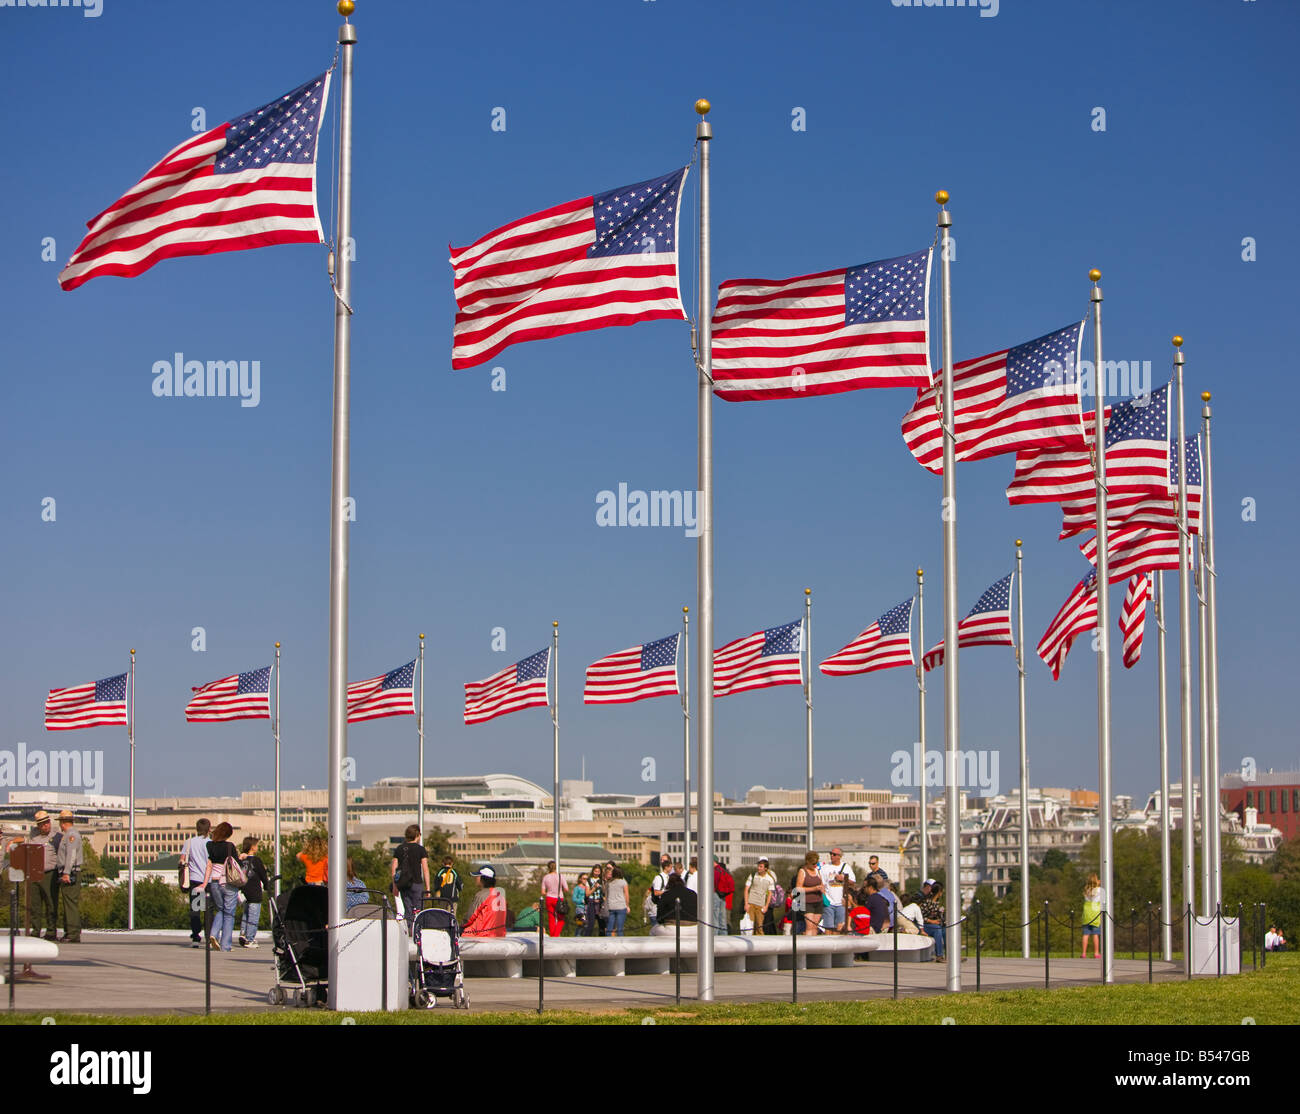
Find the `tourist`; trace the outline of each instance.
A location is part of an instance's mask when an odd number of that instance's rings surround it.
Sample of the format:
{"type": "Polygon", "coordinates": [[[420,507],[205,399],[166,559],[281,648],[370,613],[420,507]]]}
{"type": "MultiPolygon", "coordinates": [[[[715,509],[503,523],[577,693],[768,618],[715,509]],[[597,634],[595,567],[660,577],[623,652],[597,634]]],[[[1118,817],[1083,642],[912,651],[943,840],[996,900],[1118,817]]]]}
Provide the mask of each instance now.
{"type": "Polygon", "coordinates": [[[231,951],[240,886],[229,866],[232,862],[238,870],[238,853],[234,844],[229,841],[234,829],[228,822],[222,821],[211,832],[212,838],[206,845],[208,860],[203,880],[210,904],[214,912],[211,934],[208,939],[209,947],[214,950],[231,951]],[[227,881],[228,873],[233,877],[227,881]]]}
{"type": "Polygon", "coordinates": [[[698,856],[691,856],[689,862],[689,867],[683,878],[686,887],[698,895],[698,856]]]}
{"type": "Polygon", "coordinates": [[[820,930],[823,907],[825,887],[818,869],[818,853],[810,850],[806,853],[804,864],[796,874],[792,888],[793,893],[803,893],[805,902],[804,913],[805,917],[804,934],[816,935],[820,930]]]}
{"type": "Polygon", "coordinates": [[[915,926],[915,932],[923,932],[924,916],[919,902],[920,895],[908,895],[904,894],[898,911],[900,928],[910,933],[914,929],[907,929],[903,923],[905,921],[915,926]]]}
{"type": "Polygon", "coordinates": [[[445,902],[454,907],[459,898],[461,890],[461,882],[458,873],[454,867],[453,855],[445,854],[442,860],[442,865],[433,881],[432,896],[440,901],[445,902]]]}
{"type": "Polygon", "coordinates": [[[629,887],[619,866],[607,867],[608,875],[605,886],[605,906],[607,913],[608,936],[622,936],[629,908],[629,887]]]}
{"type": "Polygon", "coordinates": [[[935,942],[935,962],[942,961],[945,957],[946,932],[942,899],[943,885],[930,879],[926,884],[930,887],[928,894],[924,896],[919,904],[922,913],[924,930],[935,942]]]}
{"type": "Polygon", "coordinates": [[[603,867],[599,864],[594,864],[589,875],[586,902],[586,921],[583,932],[585,936],[603,936],[606,922],[603,877],[603,867]]]}
{"type": "Polygon", "coordinates": [[[560,913],[559,905],[569,889],[558,871],[556,861],[549,861],[541,883],[541,895],[547,909],[548,925],[548,935],[555,937],[562,933],[564,926],[564,920],[560,913]]]}
{"type": "Polygon", "coordinates": [[[755,872],[745,883],[744,898],[747,914],[752,922],[754,935],[765,935],[765,925],[770,925],[772,901],[775,894],[775,876],[770,872],[769,861],[766,856],[760,856],[757,862],[755,872]]]}
{"type": "Polygon", "coordinates": [[[256,937],[260,919],[260,912],[264,898],[264,890],[270,886],[270,877],[265,865],[258,854],[259,842],[256,837],[248,836],[242,841],[240,859],[247,881],[242,891],[245,901],[245,907],[239,945],[246,948],[257,948],[256,937]]]}
{"type": "Polygon", "coordinates": [[[1101,942],[1102,918],[1106,903],[1106,893],[1096,872],[1089,875],[1083,895],[1083,922],[1081,940],[1082,959],[1088,958],[1088,945],[1090,937],[1094,943],[1094,958],[1101,958],[1101,942]]]}
{"type": "Polygon", "coordinates": [[[413,823],[405,828],[405,842],[397,847],[390,864],[390,878],[395,893],[401,898],[404,914],[409,923],[422,908],[424,893],[430,889],[427,851],[422,844],[420,827],[413,823]]]}
{"type": "Polygon", "coordinates": [[[889,903],[882,895],[880,891],[880,881],[876,875],[868,875],[865,886],[867,892],[864,904],[870,915],[870,930],[877,934],[889,932],[891,928],[890,909],[889,903]]]}
{"type": "Polygon", "coordinates": [[[574,914],[575,935],[585,935],[586,913],[586,904],[589,874],[585,871],[579,874],[572,890],[574,914]]]}
{"type": "Polygon", "coordinates": [[[845,929],[846,914],[845,885],[857,882],[852,867],[843,861],[841,848],[836,847],[831,850],[829,863],[819,864],[819,873],[825,885],[822,925],[824,931],[834,933],[843,933],[845,929]]]}
{"type": "Polygon", "coordinates": [[[475,895],[462,931],[462,937],[505,937],[508,912],[504,891],[495,885],[496,878],[494,868],[485,864],[474,874],[479,880],[479,890],[475,895]]]}
{"type": "Polygon", "coordinates": [[[297,853],[296,857],[305,867],[305,884],[325,886],[328,880],[328,854],[326,842],[320,835],[314,834],[306,839],[303,850],[297,853]]]}
{"type": "Polygon", "coordinates": [[[211,828],[211,821],[202,817],[195,824],[196,835],[189,837],[181,849],[181,863],[186,877],[181,890],[189,895],[190,905],[189,915],[191,948],[202,947],[204,934],[210,934],[211,912],[205,918],[202,898],[204,887],[201,881],[207,866],[207,841],[211,828]]]}
{"type": "Polygon", "coordinates": [[[675,872],[669,876],[667,884],[659,905],[659,927],[673,929],[679,918],[683,925],[696,922],[698,915],[698,899],[696,893],[687,887],[681,875],[675,872]]]}
{"type": "Polygon", "coordinates": [[[662,854],[660,860],[660,869],[652,881],[651,894],[656,906],[657,912],[659,900],[667,886],[667,879],[673,872],[672,858],[666,854],[662,854]]]}
{"type": "Polygon", "coordinates": [[[715,932],[722,935],[729,935],[729,921],[735,889],[734,878],[716,854],[713,869],[714,873],[712,901],[713,905],[713,922],[715,932]]]}
{"type": "Polygon", "coordinates": [[[347,876],[345,886],[346,911],[350,911],[356,906],[367,903],[370,897],[368,889],[364,881],[356,875],[353,858],[349,856],[346,862],[346,870],[347,876]]]}

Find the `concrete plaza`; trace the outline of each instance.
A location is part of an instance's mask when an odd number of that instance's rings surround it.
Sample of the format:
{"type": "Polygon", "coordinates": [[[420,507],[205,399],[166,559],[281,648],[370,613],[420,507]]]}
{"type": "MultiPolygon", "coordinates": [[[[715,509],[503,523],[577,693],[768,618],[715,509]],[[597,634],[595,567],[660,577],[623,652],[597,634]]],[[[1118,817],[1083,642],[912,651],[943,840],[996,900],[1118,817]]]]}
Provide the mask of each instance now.
{"type": "MultiPolygon", "coordinates": [[[[205,997],[205,950],[191,948],[186,933],[114,933],[86,931],[80,945],[60,945],[60,958],[38,968],[49,980],[19,982],[14,986],[16,1010],[116,1014],[203,1014],[205,997]]],[[[631,1007],[658,1007],[674,1003],[674,975],[633,975],[618,977],[546,978],[546,1008],[603,1011],[631,1007]]],[[[259,949],[211,953],[211,1007],[214,1012],[276,1012],[291,1008],[270,1006],[266,994],[274,982],[274,964],[269,934],[263,934],[259,949]]],[[[800,1001],[887,998],[893,994],[894,965],[888,961],[861,962],[850,968],[798,971],[798,990],[800,1001]]],[[[466,984],[473,1011],[536,1010],[538,994],[537,978],[469,978],[466,984]]],[[[791,971],[715,974],[716,1001],[790,1001],[791,971]]],[[[1043,988],[1044,960],[1025,960],[985,954],[980,961],[981,990],[1043,988]]],[[[899,963],[898,970],[899,997],[945,993],[946,965],[939,963],[899,963]]],[[[1051,987],[1089,985],[1099,982],[1099,963],[1061,956],[1050,959],[1051,987]]],[[[1146,982],[1148,975],[1147,960],[1116,960],[1116,982],[1146,982]]],[[[1182,964],[1154,962],[1154,975],[1158,981],[1183,978],[1182,964]]],[[[975,990],[976,962],[972,955],[962,965],[963,990],[975,990]]],[[[682,1001],[694,1000],[696,975],[682,974],[682,1001]]],[[[9,987],[0,987],[0,1008],[7,1007],[9,987]]]]}

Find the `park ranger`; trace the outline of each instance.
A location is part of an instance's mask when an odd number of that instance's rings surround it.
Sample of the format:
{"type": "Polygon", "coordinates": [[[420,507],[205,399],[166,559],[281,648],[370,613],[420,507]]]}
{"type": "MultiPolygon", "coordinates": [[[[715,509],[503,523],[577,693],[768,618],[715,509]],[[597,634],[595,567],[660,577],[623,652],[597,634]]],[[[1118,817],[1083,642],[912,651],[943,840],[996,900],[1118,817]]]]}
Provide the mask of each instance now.
{"type": "Polygon", "coordinates": [[[84,860],[83,840],[73,826],[74,817],[72,811],[64,809],[59,814],[60,833],[56,838],[56,870],[58,877],[57,892],[63,915],[64,927],[63,943],[80,943],[81,925],[79,906],[80,892],[80,874],[84,860]]]}
{"type": "Polygon", "coordinates": [[[44,856],[42,878],[34,885],[38,896],[31,911],[32,919],[30,934],[38,937],[44,935],[46,939],[55,940],[57,933],[57,881],[55,876],[56,860],[55,843],[51,836],[52,821],[48,812],[42,809],[34,814],[34,827],[27,841],[42,847],[44,856]]]}

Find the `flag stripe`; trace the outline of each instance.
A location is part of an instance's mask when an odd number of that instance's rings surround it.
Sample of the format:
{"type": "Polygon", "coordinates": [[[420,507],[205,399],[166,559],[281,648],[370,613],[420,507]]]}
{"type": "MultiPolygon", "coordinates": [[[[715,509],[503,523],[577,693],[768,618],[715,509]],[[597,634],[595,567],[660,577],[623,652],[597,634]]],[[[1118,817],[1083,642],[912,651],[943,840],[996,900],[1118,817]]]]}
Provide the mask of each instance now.
{"type": "Polygon", "coordinates": [[[482,681],[465,683],[465,724],[477,724],[527,707],[548,706],[549,648],[500,671],[482,681]],[[541,675],[520,680],[521,666],[536,661],[541,675]]]}
{"type": "Polygon", "coordinates": [[[45,725],[47,730],[70,730],[101,726],[128,725],[128,700],[130,696],[127,673],[95,682],[49,690],[45,704],[45,725]],[[115,696],[119,685],[122,693],[120,699],[115,696]]]}
{"type": "Polygon", "coordinates": [[[643,668],[643,659],[648,649],[647,645],[636,646],[604,657],[588,667],[584,692],[584,704],[605,704],[628,703],[655,696],[680,694],[677,673],[677,654],[680,635],[673,635],[649,646],[653,648],[663,647],[661,657],[670,657],[666,663],[643,668]]]}
{"type": "Polygon", "coordinates": [[[1058,680],[1064,662],[1077,635],[1097,628],[1098,598],[1095,573],[1091,573],[1077,584],[1048,627],[1038,644],[1037,653],[1052,671],[1053,679],[1058,680]]]}
{"type": "Polygon", "coordinates": [[[1131,668],[1140,660],[1150,584],[1150,574],[1144,572],[1131,576],[1119,620],[1119,627],[1123,642],[1123,661],[1125,668],[1131,668]]]}

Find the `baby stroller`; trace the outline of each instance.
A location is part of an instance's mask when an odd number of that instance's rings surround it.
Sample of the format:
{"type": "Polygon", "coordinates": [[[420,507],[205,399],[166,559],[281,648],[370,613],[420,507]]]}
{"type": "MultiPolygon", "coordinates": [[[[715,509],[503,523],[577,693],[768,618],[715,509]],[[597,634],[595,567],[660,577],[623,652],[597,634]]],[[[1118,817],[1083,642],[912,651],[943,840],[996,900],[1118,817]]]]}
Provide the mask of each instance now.
{"type": "Polygon", "coordinates": [[[455,1008],[468,1008],[468,997],[464,988],[464,970],[460,952],[460,934],[454,908],[448,903],[437,902],[432,907],[420,910],[409,925],[417,954],[410,964],[410,997],[414,1008],[430,1009],[435,1007],[439,998],[451,998],[455,1008]]]}
{"type": "Polygon", "coordinates": [[[268,1001],[275,1006],[290,1000],[294,1005],[312,1006],[326,999],[328,984],[328,892],[325,886],[300,885],[270,901],[273,950],[276,964],[276,983],[268,993],[268,1001]]]}

